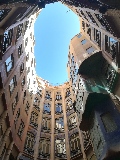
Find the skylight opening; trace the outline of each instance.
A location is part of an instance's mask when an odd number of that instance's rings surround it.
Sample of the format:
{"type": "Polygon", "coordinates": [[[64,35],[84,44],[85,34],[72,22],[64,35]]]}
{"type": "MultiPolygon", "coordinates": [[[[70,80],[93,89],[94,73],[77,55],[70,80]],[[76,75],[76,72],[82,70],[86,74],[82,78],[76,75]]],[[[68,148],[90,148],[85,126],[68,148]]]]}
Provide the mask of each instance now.
{"type": "Polygon", "coordinates": [[[55,2],[57,3],[48,4],[40,13],[35,23],[34,33],[35,35],[35,42],[36,40],[35,46],[34,53],[35,51],[36,65],[36,72],[38,76],[48,81],[51,85],[56,86],[62,84],[68,80],[67,65],[69,49],[70,40],[77,34],[80,32],[80,26],[79,17],[70,9],[61,3],[59,2],[55,2]]]}

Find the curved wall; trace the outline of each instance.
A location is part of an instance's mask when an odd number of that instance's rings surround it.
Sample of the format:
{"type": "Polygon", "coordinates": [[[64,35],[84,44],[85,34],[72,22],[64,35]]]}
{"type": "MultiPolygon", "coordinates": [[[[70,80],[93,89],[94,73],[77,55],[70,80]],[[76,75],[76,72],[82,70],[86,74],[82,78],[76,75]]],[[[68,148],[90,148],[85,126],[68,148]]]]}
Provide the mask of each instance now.
{"type": "Polygon", "coordinates": [[[28,137],[26,140],[25,146],[24,155],[31,154],[31,159],[33,155],[33,153],[35,158],[45,159],[49,158],[53,160],[54,159],[69,159],[73,157],[82,157],[81,141],[80,137],[81,135],[79,130],[79,126],[78,126],[76,113],[74,111],[72,103],[72,96],[71,94],[69,82],[66,83],[60,86],[58,86],[54,87],[43,81],[41,78],[37,77],[38,87],[37,92],[34,96],[34,100],[31,114],[30,123],[28,129],[28,136],[29,138],[32,134],[34,137],[33,139],[34,143],[34,147],[30,146],[29,147],[28,137]],[[32,150],[34,151],[29,152],[30,147],[31,148],[36,148],[32,150]]]}

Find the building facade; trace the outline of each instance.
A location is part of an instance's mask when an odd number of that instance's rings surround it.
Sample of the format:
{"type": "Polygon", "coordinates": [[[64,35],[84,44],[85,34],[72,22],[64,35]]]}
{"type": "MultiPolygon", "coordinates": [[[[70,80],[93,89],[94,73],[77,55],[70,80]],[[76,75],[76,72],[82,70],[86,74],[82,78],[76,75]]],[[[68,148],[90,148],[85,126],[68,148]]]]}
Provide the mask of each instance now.
{"type": "MultiPolygon", "coordinates": [[[[80,16],[80,22],[81,30],[80,28],[81,33],[75,36],[71,41],[69,48],[69,54],[68,56],[69,60],[67,65],[70,82],[72,87],[74,108],[77,113],[81,130],[89,132],[95,154],[97,159],[106,159],[119,158],[119,153],[118,148],[120,139],[119,134],[119,126],[118,122],[119,116],[119,97],[120,99],[119,90],[119,81],[120,83],[119,74],[119,59],[120,49],[119,32],[114,33],[115,28],[113,28],[108,21],[108,15],[102,15],[100,12],[89,9],[77,7],[73,7],[69,7],[80,16]],[[118,136],[114,139],[114,135],[118,136]]],[[[108,13],[113,12],[108,9],[108,13]]],[[[118,10],[114,12],[120,12],[118,10]]]]}
{"type": "Polygon", "coordinates": [[[1,1],[0,8],[0,52],[0,101],[1,105],[0,110],[0,159],[3,160],[49,160],[47,159],[54,160],[98,160],[120,158],[120,148],[119,144],[120,140],[120,126],[119,122],[120,118],[120,42],[119,38],[120,36],[120,21],[119,17],[120,13],[119,8],[115,7],[115,3],[106,4],[102,1],[89,0],[79,1],[60,1],[65,5],[66,5],[78,15],[80,20],[80,33],[74,36],[70,41],[67,67],[69,80],[70,81],[58,86],[52,86],[46,81],[36,75],[35,68],[34,45],[35,45],[34,30],[34,23],[41,10],[40,8],[44,8],[46,4],[55,2],[53,1],[43,1],[39,2],[21,1],[13,1],[8,0],[6,3],[1,1]]]}

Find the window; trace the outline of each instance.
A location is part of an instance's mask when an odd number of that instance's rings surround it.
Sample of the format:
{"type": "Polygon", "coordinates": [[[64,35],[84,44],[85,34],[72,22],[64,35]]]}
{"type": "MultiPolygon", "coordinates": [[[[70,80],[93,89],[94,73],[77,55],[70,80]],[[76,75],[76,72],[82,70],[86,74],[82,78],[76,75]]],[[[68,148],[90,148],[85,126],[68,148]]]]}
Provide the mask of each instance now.
{"type": "Polygon", "coordinates": [[[24,63],[22,63],[20,67],[20,74],[23,73],[24,69],[24,63]]]}
{"type": "Polygon", "coordinates": [[[30,154],[33,155],[34,152],[33,148],[35,143],[35,135],[33,133],[29,132],[28,131],[25,145],[24,150],[30,154]]]}
{"type": "Polygon", "coordinates": [[[40,101],[36,96],[33,103],[33,104],[38,111],[40,111],[40,106],[39,108],[40,102],[40,101]]]}
{"type": "Polygon", "coordinates": [[[28,42],[28,36],[25,40],[25,48],[27,46],[28,42]]]}
{"type": "Polygon", "coordinates": [[[19,137],[21,137],[23,133],[25,126],[24,121],[23,123],[22,119],[19,127],[18,132],[19,137]]]}
{"type": "Polygon", "coordinates": [[[27,75],[30,71],[30,67],[28,67],[27,71],[27,75]]]}
{"type": "Polygon", "coordinates": [[[32,39],[32,31],[30,34],[30,38],[32,39]]]}
{"type": "Polygon", "coordinates": [[[17,39],[18,40],[21,35],[22,37],[23,24],[24,23],[20,24],[17,26],[16,41],[17,43],[17,39]]]}
{"type": "Polygon", "coordinates": [[[13,55],[12,53],[10,57],[8,57],[8,58],[5,62],[6,70],[7,75],[12,69],[14,64],[14,60],[13,55]]]}
{"type": "Polygon", "coordinates": [[[51,119],[46,117],[44,119],[43,117],[42,124],[42,129],[49,131],[50,131],[51,127],[51,119]]]}
{"type": "Polygon", "coordinates": [[[18,48],[18,56],[19,58],[22,54],[23,53],[22,48],[22,43],[18,48]]]}
{"type": "Polygon", "coordinates": [[[57,92],[56,96],[56,100],[62,100],[62,97],[60,92],[57,92]]]}
{"type": "Polygon", "coordinates": [[[33,59],[32,57],[31,64],[31,68],[33,64],[33,59]]]}
{"type": "Polygon", "coordinates": [[[10,82],[9,85],[10,96],[14,90],[15,86],[16,88],[17,83],[16,79],[16,75],[14,75],[14,76],[10,82]]]}
{"type": "Polygon", "coordinates": [[[36,66],[36,62],[34,57],[34,68],[36,66]]]}
{"type": "Polygon", "coordinates": [[[72,54],[71,61],[71,65],[74,65],[74,56],[72,54]]]}
{"type": "Polygon", "coordinates": [[[116,40],[112,38],[107,36],[106,34],[105,37],[105,51],[106,51],[111,55],[113,59],[115,59],[118,52],[119,52],[118,45],[118,41],[116,41],[116,40]]]}
{"type": "Polygon", "coordinates": [[[45,99],[47,100],[51,100],[51,92],[47,91],[46,92],[45,99]]]}
{"type": "Polygon", "coordinates": [[[70,144],[71,148],[70,146],[71,154],[72,155],[73,155],[77,154],[81,152],[81,148],[79,136],[78,132],[73,134],[70,136],[70,144]]]}
{"type": "Polygon", "coordinates": [[[96,50],[92,47],[88,47],[90,48],[86,49],[87,53],[90,54],[96,50]]]}
{"type": "Polygon", "coordinates": [[[28,115],[28,111],[30,107],[30,106],[28,102],[29,101],[27,101],[25,109],[25,110],[28,115]]]}
{"type": "Polygon", "coordinates": [[[51,112],[50,109],[51,105],[49,103],[45,103],[47,104],[44,104],[44,109],[43,113],[50,113],[51,112]]]}
{"type": "Polygon", "coordinates": [[[11,46],[13,34],[13,29],[9,29],[11,30],[4,32],[2,46],[2,53],[4,56],[4,53],[7,49],[10,45],[11,46]]]}
{"type": "Polygon", "coordinates": [[[28,20],[24,22],[24,35],[29,25],[29,20],[28,20]]]}
{"type": "Polygon", "coordinates": [[[37,95],[41,97],[42,97],[42,89],[38,87],[37,90],[37,95]]]}
{"type": "Polygon", "coordinates": [[[80,33],[76,36],[79,38],[82,36],[80,33]]]}
{"type": "Polygon", "coordinates": [[[23,96],[23,104],[26,97],[26,91],[25,89],[23,96]]]}
{"type": "Polygon", "coordinates": [[[86,44],[87,41],[85,39],[81,41],[82,46],[83,45],[86,44]]]}
{"type": "Polygon", "coordinates": [[[64,125],[63,118],[58,118],[60,119],[56,119],[55,122],[55,127],[56,125],[55,129],[58,131],[63,131],[64,129],[64,125]]]}
{"type": "Polygon", "coordinates": [[[14,115],[14,113],[15,109],[19,99],[18,98],[18,91],[17,93],[12,104],[12,109],[14,115]]]}
{"type": "Polygon", "coordinates": [[[62,104],[61,103],[57,103],[56,106],[56,111],[55,109],[57,115],[58,112],[58,114],[62,112],[62,104]]]}
{"type": "Polygon", "coordinates": [[[33,92],[33,90],[30,91],[30,95],[32,98],[33,92]]]}
{"type": "Polygon", "coordinates": [[[33,105],[35,106],[39,106],[40,102],[40,101],[36,96],[34,99],[33,105]]]}
{"type": "Polygon", "coordinates": [[[117,126],[113,118],[110,113],[110,112],[106,113],[105,113],[101,115],[101,118],[106,131],[106,132],[110,133],[108,132],[112,132],[116,130],[117,128],[117,126]]]}
{"type": "Polygon", "coordinates": [[[90,19],[90,21],[98,26],[98,25],[95,20],[91,14],[91,13],[86,11],[86,12],[88,15],[90,19]]]}
{"type": "Polygon", "coordinates": [[[82,28],[84,31],[85,33],[85,23],[86,22],[82,21],[82,28]]]}
{"type": "Polygon", "coordinates": [[[76,117],[74,116],[70,116],[68,122],[69,130],[72,129],[77,126],[76,117]]]}
{"type": "Polygon", "coordinates": [[[101,46],[101,32],[94,28],[94,39],[97,43],[100,48],[101,46]]]}
{"type": "Polygon", "coordinates": [[[35,105],[39,105],[40,102],[38,98],[36,96],[34,100],[34,105],[37,106],[35,105]]]}
{"type": "Polygon", "coordinates": [[[1,21],[7,16],[11,9],[6,9],[2,10],[1,8],[0,13],[0,21],[1,21]]]}
{"type": "Polygon", "coordinates": [[[39,145],[39,157],[44,158],[48,158],[50,155],[50,139],[46,138],[40,138],[39,145]]]}
{"type": "Polygon", "coordinates": [[[61,138],[58,139],[58,137],[55,141],[55,154],[57,157],[64,158],[66,157],[66,152],[65,139],[61,138]]]}
{"type": "Polygon", "coordinates": [[[88,21],[89,21],[82,10],[80,12],[83,18],[87,20],[88,21]]]}
{"type": "Polygon", "coordinates": [[[67,99],[66,104],[66,108],[67,110],[71,110],[73,107],[72,99],[70,98],[71,99],[67,99]]]}
{"type": "Polygon", "coordinates": [[[19,108],[16,114],[15,121],[14,119],[15,129],[16,127],[16,126],[18,119],[20,115],[20,108],[19,108]]]}
{"type": "Polygon", "coordinates": [[[33,48],[31,46],[31,52],[33,52],[33,48]]]}
{"type": "Polygon", "coordinates": [[[27,97],[26,96],[26,89],[24,92],[23,98],[27,97]]]}
{"type": "Polygon", "coordinates": [[[66,98],[70,96],[71,95],[70,92],[70,88],[69,88],[67,89],[66,90],[66,98]]]}
{"type": "Polygon", "coordinates": [[[25,77],[23,78],[21,83],[22,87],[25,85],[25,77]]]}
{"type": "Polygon", "coordinates": [[[26,61],[30,60],[29,59],[29,52],[26,56],[26,61]]]}
{"type": "Polygon", "coordinates": [[[88,36],[89,34],[90,40],[91,38],[91,26],[90,25],[86,23],[86,28],[88,36]]]}
{"type": "Polygon", "coordinates": [[[31,113],[30,124],[32,126],[35,128],[39,127],[38,126],[37,122],[38,118],[38,114],[36,112],[32,111],[31,113]]]}

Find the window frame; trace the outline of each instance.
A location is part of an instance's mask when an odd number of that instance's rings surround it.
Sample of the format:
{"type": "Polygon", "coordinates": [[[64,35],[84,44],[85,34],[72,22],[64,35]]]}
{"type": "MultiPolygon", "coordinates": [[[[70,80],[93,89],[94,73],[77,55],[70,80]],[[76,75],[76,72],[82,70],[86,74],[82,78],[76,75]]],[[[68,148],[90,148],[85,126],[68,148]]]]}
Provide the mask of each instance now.
{"type": "Polygon", "coordinates": [[[8,76],[11,71],[14,67],[14,58],[12,53],[6,60],[5,63],[6,72],[7,76],[8,76]],[[12,63],[12,64],[9,70],[7,69],[10,63],[12,63]],[[7,65],[6,62],[10,57],[10,60],[7,65]]]}

